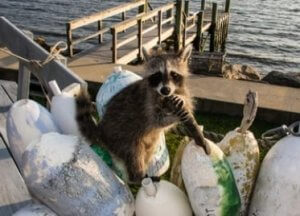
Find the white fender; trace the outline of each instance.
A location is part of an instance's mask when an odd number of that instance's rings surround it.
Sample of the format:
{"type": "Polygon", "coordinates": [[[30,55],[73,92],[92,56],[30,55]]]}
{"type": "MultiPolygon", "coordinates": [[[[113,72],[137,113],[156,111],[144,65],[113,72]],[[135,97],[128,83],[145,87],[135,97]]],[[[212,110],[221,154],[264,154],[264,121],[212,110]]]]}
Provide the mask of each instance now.
{"type": "MultiPolygon", "coordinates": [[[[119,66],[114,68],[114,72],[108,77],[99,90],[96,97],[96,104],[98,113],[101,119],[105,112],[107,104],[111,98],[127,86],[133,83],[142,79],[142,77],[137,75],[134,73],[123,69],[119,66]]],[[[159,143],[157,145],[157,149],[152,160],[149,165],[147,173],[150,176],[160,176],[165,173],[168,169],[170,165],[169,154],[166,146],[164,134],[162,132],[159,143]]],[[[113,158],[114,164],[118,172],[124,177],[121,177],[125,180],[127,179],[124,166],[120,162],[113,158]]]]}
{"type": "MultiPolygon", "coordinates": [[[[56,124],[59,127],[63,134],[77,135],[80,136],[80,132],[76,120],[76,104],[75,99],[72,95],[67,92],[61,92],[58,86],[57,85],[56,81],[50,81],[49,84],[50,88],[51,88],[54,95],[52,98],[51,105],[51,113],[56,124]]],[[[77,86],[81,86],[78,84],[76,85],[72,85],[72,87],[77,88],[77,86]]]]}
{"type": "Polygon", "coordinates": [[[290,135],[283,138],[274,145],[269,151],[263,161],[259,174],[253,195],[249,212],[249,216],[300,216],[300,162],[299,158],[300,152],[300,137],[290,135]]]}
{"type": "Polygon", "coordinates": [[[14,213],[12,216],[58,216],[55,213],[45,206],[41,204],[32,204],[27,206],[26,206],[23,208],[14,213]]]}
{"type": "Polygon", "coordinates": [[[98,113],[100,117],[100,118],[104,115],[106,108],[106,106],[110,99],[119,92],[126,87],[131,84],[142,79],[142,77],[132,72],[125,70],[123,70],[121,66],[117,66],[119,67],[115,67],[113,72],[102,85],[99,90],[96,97],[96,105],[98,113]]]}
{"type": "Polygon", "coordinates": [[[169,182],[163,180],[157,183],[153,183],[150,178],[145,178],[142,182],[142,186],[139,191],[136,198],[136,216],[164,216],[162,215],[169,216],[192,216],[192,211],[187,198],[183,192],[177,187],[169,182]]]}
{"type": "Polygon", "coordinates": [[[22,155],[28,145],[34,140],[40,137],[42,134],[50,132],[58,132],[59,130],[55,124],[51,115],[46,109],[37,103],[31,100],[27,99],[23,99],[16,102],[12,105],[8,113],[6,126],[10,149],[17,164],[20,168],[22,165],[22,155]]]}
{"type": "Polygon", "coordinates": [[[24,165],[22,169],[25,181],[32,194],[52,209],[59,215],[106,216],[132,216],[134,212],[134,199],[129,189],[107,166],[91,149],[82,139],[75,136],[69,136],[56,133],[43,134],[40,139],[33,141],[27,148],[23,155],[24,165]]]}
{"type": "Polygon", "coordinates": [[[253,134],[249,131],[247,131],[243,134],[236,130],[227,133],[224,138],[218,145],[225,155],[227,160],[229,163],[233,172],[236,182],[241,198],[241,216],[246,216],[251,194],[254,187],[255,182],[259,167],[259,148],[256,140],[253,134]]]}
{"type": "Polygon", "coordinates": [[[194,141],[190,142],[186,147],[183,153],[182,160],[182,175],[185,187],[186,188],[191,205],[196,216],[205,216],[209,215],[220,216],[236,216],[239,214],[240,206],[240,199],[237,187],[230,167],[222,151],[211,141],[207,140],[208,144],[210,147],[211,151],[210,155],[207,155],[202,148],[196,145],[194,141]]]}

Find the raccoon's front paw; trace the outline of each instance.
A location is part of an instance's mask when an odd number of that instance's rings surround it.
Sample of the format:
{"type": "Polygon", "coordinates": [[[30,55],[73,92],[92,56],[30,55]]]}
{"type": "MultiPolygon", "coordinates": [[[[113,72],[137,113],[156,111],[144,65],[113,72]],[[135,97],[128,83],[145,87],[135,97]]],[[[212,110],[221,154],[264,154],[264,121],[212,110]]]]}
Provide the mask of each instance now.
{"type": "Polygon", "coordinates": [[[183,100],[178,96],[174,95],[170,95],[172,96],[167,97],[167,106],[169,110],[173,115],[177,116],[180,120],[181,121],[185,121],[189,118],[189,114],[190,114],[188,110],[186,110],[184,104],[185,106],[184,100],[183,100]]]}

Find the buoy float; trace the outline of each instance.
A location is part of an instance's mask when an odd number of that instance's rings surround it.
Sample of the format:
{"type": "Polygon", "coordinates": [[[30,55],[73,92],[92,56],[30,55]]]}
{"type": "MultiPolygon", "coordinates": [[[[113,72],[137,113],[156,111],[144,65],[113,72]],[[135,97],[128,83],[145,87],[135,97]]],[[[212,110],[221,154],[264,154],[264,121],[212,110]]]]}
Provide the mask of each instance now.
{"type": "Polygon", "coordinates": [[[203,148],[195,144],[195,140],[189,143],[184,150],[182,157],[182,163],[181,165],[183,181],[193,210],[196,216],[205,216],[209,215],[220,216],[237,216],[239,213],[241,203],[239,193],[230,166],[223,153],[219,148],[219,147],[212,142],[206,139],[210,149],[210,154],[207,156],[203,148]]]}
{"type": "Polygon", "coordinates": [[[49,133],[43,135],[38,139],[28,145],[23,155],[23,161],[24,165],[22,170],[25,182],[32,194],[52,209],[59,215],[77,215],[92,216],[96,215],[107,216],[132,216],[134,212],[134,199],[129,189],[108,167],[91,149],[82,139],[76,136],[64,135],[57,133],[49,133]]]}
{"type": "MultiPolygon", "coordinates": [[[[51,105],[51,113],[56,124],[59,127],[63,134],[77,135],[80,136],[80,134],[77,122],[75,117],[76,113],[76,109],[75,98],[71,95],[66,92],[61,92],[61,91],[57,84],[55,80],[49,82],[49,85],[54,95],[52,98],[51,105]]],[[[77,86],[76,85],[72,85],[72,87],[76,88],[77,86]]]]}
{"type": "Polygon", "coordinates": [[[100,117],[100,118],[104,115],[106,108],[106,106],[110,99],[124,88],[133,83],[142,79],[142,77],[132,72],[125,70],[123,70],[121,66],[119,66],[114,68],[113,72],[101,86],[96,96],[96,105],[98,113],[100,117]]]}
{"type": "Polygon", "coordinates": [[[28,99],[24,99],[16,102],[12,105],[8,113],[6,127],[7,135],[11,151],[16,162],[19,168],[22,166],[22,157],[23,153],[28,145],[34,140],[39,138],[42,134],[50,132],[58,132],[59,130],[55,124],[51,115],[46,109],[34,101],[28,99]]]}
{"type": "Polygon", "coordinates": [[[164,215],[177,216],[192,216],[192,211],[187,198],[183,192],[177,187],[169,182],[163,180],[159,182],[153,183],[151,178],[145,178],[142,182],[142,186],[138,192],[135,205],[136,207],[136,216],[160,216],[164,215]]]}
{"type": "Polygon", "coordinates": [[[244,107],[244,116],[240,127],[234,130],[227,133],[223,139],[218,145],[225,155],[227,160],[230,165],[235,178],[236,182],[241,198],[241,209],[240,216],[246,216],[249,203],[250,199],[254,186],[259,167],[259,147],[257,141],[252,133],[248,129],[252,124],[255,118],[257,110],[258,104],[257,93],[249,91],[246,97],[244,107]]]}
{"type": "Polygon", "coordinates": [[[41,204],[33,204],[26,206],[14,213],[12,216],[56,216],[58,215],[45,206],[41,204]]]}
{"type": "MultiPolygon", "coordinates": [[[[119,92],[126,87],[131,84],[142,79],[142,77],[137,75],[134,73],[123,69],[119,66],[114,68],[114,72],[110,75],[100,88],[97,94],[96,99],[96,103],[97,109],[100,119],[105,114],[106,106],[110,99],[119,92]]],[[[163,133],[160,136],[159,142],[153,158],[149,165],[147,172],[148,176],[160,176],[165,173],[168,169],[170,165],[169,153],[166,146],[165,137],[163,133]]],[[[122,162],[112,157],[113,162],[113,166],[117,173],[121,176],[123,180],[127,181],[127,175],[126,170],[122,162]]],[[[98,148],[98,152],[102,155],[106,154],[105,152],[101,152],[101,148],[98,148]]]]}
{"type": "Polygon", "coordinates": [[[249,216],[298,216],[300,212],[300,162],[299,158],[300,152],[300,122],[295,122],[290,128],[292,133],[278,141],[269,151],[265,157],[262,163],[253,195],[251,202],[249,213],[249,216]]]}

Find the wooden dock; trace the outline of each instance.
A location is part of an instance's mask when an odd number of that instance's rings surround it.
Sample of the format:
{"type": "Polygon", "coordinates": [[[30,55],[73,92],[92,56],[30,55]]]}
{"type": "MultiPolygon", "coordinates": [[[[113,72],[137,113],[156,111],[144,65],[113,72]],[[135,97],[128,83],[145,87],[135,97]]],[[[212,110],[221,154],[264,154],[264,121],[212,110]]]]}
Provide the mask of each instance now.
{"type": "Polygon", "coordinates": [[[142,59],[142,48],[150,49],[165,42],[177,50],[184,46],[193,43],[197,50],[202,50],[205,45],[204,34],[210,35],[210,51],[213,52],[220,50],[224,51],[228,28],[229,20],[229,7],[230,1],[226,0],[226,7],[220,10],[216,9],[218,4],[214,3],[212,9],[206,9],[205,0],[203,0],[197,12],[190,12],[188,1],[176,0],[178,1],[162,5],[156,8],[148,7],[148,0],[140,0],[124,4],[84,17],[73,20],[67,23],[67,35],[68,49],[70,57],[68,60],[68,66],[72,69],[83,67],[86,65],[119,64],[127,64],[133,61],[142,59]],[[76,39],[73,38],[74,30],[98,23],[98,28],[96,32],[76,39]],[[85,50],[78,54],[73,53],[74,46],[92,39],[96,39],[99,44],[92,48],[85,50]],[[102,27],[106,19],[114,17],[119,15],[123,18],[119,22],[109,27],[102,27]],[[133,10],[138,8],[138,13],[130,18],[126,19],[126,14],[129,10],[133,10]],[[104,35],[110,38],[104,42],[104,35]]]}
{"type": "Polygon", "coordinates": [[[26,205],[31,203],[32,199],[30,195],[22,177],[12,157],[8,148],[8,141],[6,135],[6,116],[9,109],[12,104],[17,98],[17,83],[1,80],[0,81],[0,172],[1,176],[0,185],[0,215],[7,216],[11,215],[18,210],[26,205]]]}

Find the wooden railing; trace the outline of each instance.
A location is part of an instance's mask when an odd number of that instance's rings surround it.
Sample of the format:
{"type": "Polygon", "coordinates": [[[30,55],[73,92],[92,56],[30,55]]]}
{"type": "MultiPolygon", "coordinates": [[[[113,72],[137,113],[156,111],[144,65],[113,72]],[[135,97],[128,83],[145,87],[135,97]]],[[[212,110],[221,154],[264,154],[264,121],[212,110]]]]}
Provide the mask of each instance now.
{"type": "Polygon", "coordinates": [[[144,14],[147,10],[148,4],[147,0],[137,0],[132,2],[123,4],[91,15],[73,20],[67,23],[66,26],[67,41],[69,54],[72,57],[74,53],[73,50],[75,45],[79,44],[92,38],[98,37],[98,42],[102,44],[103,38],[103,34],[111,31],[109,27],[103,28],[103,21],[106,19],[120,14],[122,16],[122,20],[126,20],[126,12],[133,9],[138,8],[138,15],[144,14]],[[98,23],[98,29],[95,33],[73,40],[72,31],[81,27],[89,25],[96,22],[98,23]]]}
{"type": "Polygon", "coordinates": [[[137,39],[137,48],[132,52],[133,54],[137,53],[137,56],[140,60],[142,57],[143,35],[153,30],[157,29],[157,42],[159,45],[162,41],[163,25],[170,23],[174,20],[174,13],[175,3],[169,3],[165,5],[155,9],[150,12],[141,15],[127,20],[127,21],[119,23],[111,27],[112,39],[113,37],[112,44],[112,57],[113,63],[118,63],[118,49],[128,44],[137,39]],[[118,33],[122,32],[136,26],[138,27],[138,31],[133,35],[123,40],[118,40],[118,33]],[[152,23],[145,28],[142,26],[146,23],[152,23]],[[157,22],[152,22],[152,20],[157,20],[157,22]]]}

